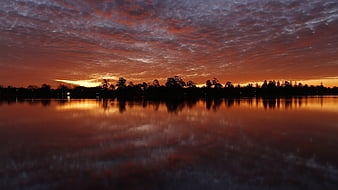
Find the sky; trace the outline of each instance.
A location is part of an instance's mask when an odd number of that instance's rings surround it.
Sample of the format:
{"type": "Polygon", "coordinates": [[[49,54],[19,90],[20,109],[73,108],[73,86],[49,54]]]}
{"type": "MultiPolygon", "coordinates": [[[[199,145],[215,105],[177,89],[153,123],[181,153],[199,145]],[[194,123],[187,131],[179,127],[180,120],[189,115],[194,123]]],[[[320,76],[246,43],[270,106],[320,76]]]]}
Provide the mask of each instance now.
{"type": "Polygon", "coordinates": [[[203,84],[206,80],[216,78],[223,84],[228,81],[239,84],[267,80],[290,80],[319,85],[321,81],[326,86],[338,86],[338,0],[189,0],[0,0],[0,85],[22,86],[48,84],[55,86],[63,82],[88,86],[99,84],[103,78],[108,79],[113,83],[121,76],[135,83],[157,79],[164,85],[166,78],[178,75],[186,81],[191,80],[198,84],[203,84]]]}

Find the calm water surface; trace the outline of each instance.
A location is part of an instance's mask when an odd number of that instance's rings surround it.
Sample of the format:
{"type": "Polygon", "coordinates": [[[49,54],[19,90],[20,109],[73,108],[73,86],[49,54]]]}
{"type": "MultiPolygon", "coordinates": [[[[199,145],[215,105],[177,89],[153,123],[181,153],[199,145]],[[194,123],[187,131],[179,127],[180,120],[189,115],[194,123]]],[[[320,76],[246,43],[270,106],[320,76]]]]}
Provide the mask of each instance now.
{"type": "Polygon", "coordinates": [[[329,97],[310,97],[271,99],[226,99],[215,101],[164,102],[148,101],[86,100],[28,100],[20,102],[0,102],[0,189],[150,189],[338,189],[338,95],[329,97]]]}

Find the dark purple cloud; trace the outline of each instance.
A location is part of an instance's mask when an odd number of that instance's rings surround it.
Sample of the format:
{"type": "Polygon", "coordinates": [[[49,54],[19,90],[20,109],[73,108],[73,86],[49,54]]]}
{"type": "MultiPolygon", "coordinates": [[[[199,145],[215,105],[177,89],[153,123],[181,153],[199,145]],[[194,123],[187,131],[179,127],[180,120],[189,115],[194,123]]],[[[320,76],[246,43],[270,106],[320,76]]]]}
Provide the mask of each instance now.
{"type": "Polygon", "coordinates": [[[298,80],[319,79],[338,76],[338,2],[334,0],[303,0],[212,0],[208,1],[196,0],[113,0],[1,0],[0,5],[0,84],[17,84],[51,82],[56,79],[81,80],[105,77],[116,77],[123,76],[131,80],[150,80],[156,78],[164,80],[167,76],[178,75],[202,83],[208,78],[217,77],[223,82],[229,80],[240,82],[268,79],[289,79],[298,80]]]}

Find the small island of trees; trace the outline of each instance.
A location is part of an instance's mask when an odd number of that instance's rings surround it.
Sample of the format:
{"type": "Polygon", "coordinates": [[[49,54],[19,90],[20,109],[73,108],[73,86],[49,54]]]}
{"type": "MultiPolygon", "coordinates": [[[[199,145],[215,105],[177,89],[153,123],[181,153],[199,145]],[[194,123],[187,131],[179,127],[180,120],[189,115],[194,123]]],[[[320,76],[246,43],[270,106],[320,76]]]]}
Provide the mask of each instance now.
{"type": "Polygon", "coordinates": [[[135,99],[153,99],[158,100],[200,98],[227,98],[250,97],[269,97],[292,96],[323,95],[338,95],[338,87],[329,88],[322,85],[314,86],[303,85],[302,83],[294,84],[290,81],[286,81],[282,82],[273,80],[269,81],[264,81],[261,85],[255,84],[249,84],[245,86],[235,85],[232,82],[228,81],[223,84],[219,82],[216,78],[206,81],[204,87],[197,87],[195,83],[190,80],[186,82],[179,76],[172,77],[169,77],[164,85],[161,85],[157,79],[150,83],[142,82],[144,83],[135,84],[132,82],[127,83],[126,79],[122,77],[120,78],[114,83],[107,79],[103,79],[102,84],[96,87],[88,87],[78,86],[71,88],[63,84],[54,89],[50,85],[44,84],[39,87],[31,85],[26,88],[19,88],[10,86],[6,87],[0,86],[0,99],[26,99],[57,98],[61,99],[68,98],[112,98],[135,99]]]}

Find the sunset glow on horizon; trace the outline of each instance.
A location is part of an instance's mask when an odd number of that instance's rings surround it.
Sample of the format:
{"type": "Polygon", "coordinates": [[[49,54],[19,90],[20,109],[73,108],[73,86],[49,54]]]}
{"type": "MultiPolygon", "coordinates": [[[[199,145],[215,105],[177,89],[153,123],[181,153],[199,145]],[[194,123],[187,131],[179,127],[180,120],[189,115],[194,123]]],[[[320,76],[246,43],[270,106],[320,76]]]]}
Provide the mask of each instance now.
{"type": "MultiPolygon", "coordinates": [[[[317,79],[296,81],[291,81],[293,85],[299,84],[300,83],[304,85],[311,85],[316,86],[323,85],[327,87],[333,87],[337,86],[338,82],[338,78],[325,78],[321,79],[317,79]]],[[[56,80],[54,81],[60,82],[65,85],[89,87],[97,87],[102,85],[102,83],[103,77],[101,80],[97,79],[85,80],[73,80],[75,81],[69,80],[56,80]]],[[[238,83],[234,83],[234,85],[246,86],[250,84],[254,85],[258,84],[260,87],[263,83],[263,81],[248,81],[250,82],[238,83]]],[[[117,82],[117,80],[109,80],[109,84],[115,85],[117,82]]],[[[197,83],[196,86],[199,87],[204,87],[206,83],[197,83]]],[[[289,82],[290,80],[276,80],[283,84],[284,81],[288,81],[289,82]]],[[[159,84],[163,85],[166,84],[164,80],[159,84]]],[[[224,85],[226,81],[220,81],[222,85],[224,85]]],[[[148,81],[146,82],[150,83],[153,81],[148,81]]],[[[270,79],[273,80],[275,79],[270,79]]],[[[129,81],[132,82],[134,81],[129,81]]]]}
{"type": "Polygon", "coordinates": [[[0,85],[24,87],[46,83],[56,87],[60,84],[66,84],[93,87],[101,84],[102,79],[109,79],[114,85],[119,77],[124,77],[128,83],[150,82],[157,78],[163,86],[168,77],[180,76],[186,81],[191,80],[200,85],[204,85],[206,80],[216,78],[223,84],[229,80],[235,84],[260,83],[266,80],[292,81],[310,85],[338,86],[338,2],[334,0],[323,1],[319,0],[240,0],[236,1],[230,0],[115,0],[96,1],[86,0],[1,0],[0,8],[0,85]]]}

